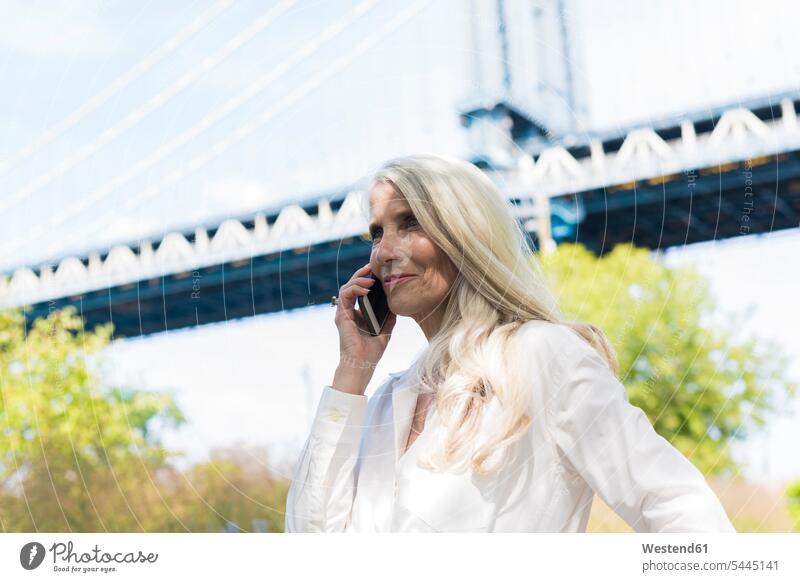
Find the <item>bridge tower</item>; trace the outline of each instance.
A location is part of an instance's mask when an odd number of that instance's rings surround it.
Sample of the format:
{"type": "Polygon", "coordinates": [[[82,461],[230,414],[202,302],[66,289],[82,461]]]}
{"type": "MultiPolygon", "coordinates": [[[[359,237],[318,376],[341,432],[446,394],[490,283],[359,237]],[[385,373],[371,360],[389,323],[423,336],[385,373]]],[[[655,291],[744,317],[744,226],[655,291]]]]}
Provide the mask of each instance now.
{"type": "Polygon", "coordinates": [[[459,110],[462,125],[467,128],[471,161],[482,167],[504,169],[515,167],[522,152],[534,152],[543,148],[549,141],[562,138],[582,126],[586,113],[585,92],[579,86],[577,51],[573,50],[574,13],[568,8],[569,0],[470,0],[470,26],[468,46],[471,52],[470,72],[471,86],[459,110]]]}

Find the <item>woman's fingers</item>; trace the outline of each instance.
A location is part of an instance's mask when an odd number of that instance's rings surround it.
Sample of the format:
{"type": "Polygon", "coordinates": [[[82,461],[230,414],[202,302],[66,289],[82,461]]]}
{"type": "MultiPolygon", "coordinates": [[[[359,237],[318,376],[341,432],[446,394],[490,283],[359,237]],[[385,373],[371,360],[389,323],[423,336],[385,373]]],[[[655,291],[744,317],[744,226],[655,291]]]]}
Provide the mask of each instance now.
{"type": "Polygon", "coordinates": [[[354,272],[350,279],[339,289],[339,300],[335,319],[340,335],[340,346],[344,355],[351,359],[358,358],[371,360],[375,359],[374,351],[378,349],[382,352],[386,345],[396,320],[396,316],[391,313],[383,331],[377,338],[368,332],[366,318],[355,306],[358,297],[367,295],[374,286],[381,283],[376,277],[369,276],[371,271],[370,264],[366,264],[354,272]]]}
{"type": "Polygon", "coordinates": [[[357,297],[368,294],[369,290],[375,283],[376,279],[359,275],[369,273],[369,263],[356,271],[348,282],[343,285],[340,289],[337,310],[350,310],[354,309],[357,297]]]}
{"type": "Polygon", "coordinates": [[[339,295],[339,299],[337,307],[338,310],[343,311],[348,310],[353,308],[355,301],[357,287],[350,282],[348,282],[340,288],[339,295]]]}

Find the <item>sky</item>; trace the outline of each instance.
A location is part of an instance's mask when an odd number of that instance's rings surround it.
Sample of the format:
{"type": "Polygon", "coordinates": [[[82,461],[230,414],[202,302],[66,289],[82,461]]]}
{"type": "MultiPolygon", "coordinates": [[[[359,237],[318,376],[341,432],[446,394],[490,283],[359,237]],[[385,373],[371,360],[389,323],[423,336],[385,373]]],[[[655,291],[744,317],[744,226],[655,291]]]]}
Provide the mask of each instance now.
{"type": "MultiPolygon", "coordinates": [[[[418,15],[352,61],[335,77],[325,80],[330,66],[396,17],[400,3],[376,0],[373,6],[358,0],[278,2],[177,1],[168,3],[77,0],[42,2],[0,0],[0,124],[0,270],[43,263],[68,254],[147,236],[156,240],[177,226],[219,223],[220,219],[350,184],[388,157],[421,150],[464,155],[467,141],[457,118],[458,106],[474,87],[476,58],[487,72],[482,82],[495,90],[501,63],[490,45],[473,48],[468,0],[440,0],[427,4],[418,15]],[[314,79],[319,83],[306,93],[297,90],[314,79]],[[197,32],[185,32],[199,18],[197,32]]],[[[800,37],[794,30],[800,10],[793,2],[776,2],[768,11],[762,2],[616,1],[566,1],[577,110],[565,110],[563,100],[531,97],[529,105],[544,115],[553,107],[574,120],[577,132],[612,129],[697,109],[799,88],[800,37]]],[[[213,446],[237,443],[268,444],[279,454],[291,456],[304,438],[322,386],[330,382],[338,360],[338,337],[329,305],[116,343],[109,351],[108,377],[147,389],[173,391],[191,422],[182,430],[165,441],[199,459],[213,446]]],[[[785,268],[800,254],[800,235],[794,231],[762,237],[748,237],[670,250],[665,259],[673,264],[694,263],[707,275],[722,308],[752,315],[742,331],[774,338],[795,358],[793,372],[800,379],[796,273],[785,268]]],[[[765,433],[737,450],[753,479],[800,477],[800,461],[791,446],[800,440],[800,408],[797,401],[765,433]]],[[[536,2],[508,0],[511,36],[518,35],[510,55],[512,72],[521,80],[533,67],[549,80],[556,74],[561,46],[520,33],[536,2]]],[[[411,320],[401,319],[369,391],[390,371],[404,370],[426,340],[411,320]]],[[[494,24],[486,19],[479,26],[481,38],[492,38],[494,24]]],[[[518,82],[514,91],[530,97],[518,82]]]]}

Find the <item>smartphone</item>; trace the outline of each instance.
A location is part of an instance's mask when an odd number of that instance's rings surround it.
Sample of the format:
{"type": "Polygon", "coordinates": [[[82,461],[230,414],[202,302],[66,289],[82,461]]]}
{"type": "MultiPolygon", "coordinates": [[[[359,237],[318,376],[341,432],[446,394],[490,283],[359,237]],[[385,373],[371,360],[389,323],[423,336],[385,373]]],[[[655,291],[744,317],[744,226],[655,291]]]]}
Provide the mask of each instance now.
{"type": "Polygon", "coordinates": [[[379,335],[390,313],[386,296],[381,281],[370,272],[365,276],[376,280],[377,282],[371,286],[367,295],[362,296],[358,296],[357,300],[359,311],[363,314],[367,324],[367,330],[371,335],[375,336],[379,335]]]}

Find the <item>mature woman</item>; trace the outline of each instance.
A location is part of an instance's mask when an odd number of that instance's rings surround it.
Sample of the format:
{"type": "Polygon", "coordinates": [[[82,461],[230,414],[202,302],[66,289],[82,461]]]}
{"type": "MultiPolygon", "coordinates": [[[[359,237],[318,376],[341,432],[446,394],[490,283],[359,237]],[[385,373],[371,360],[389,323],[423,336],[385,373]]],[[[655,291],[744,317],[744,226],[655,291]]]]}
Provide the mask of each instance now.
{"type": "Polygon", "coordinates": [[[642,410],[631,405],[619,380],[617,358],[603,333],[592,325],[564,321],[507,202],[486,175],[466,161],[426,154],[391,160],[376,173],[370,197],[371,259],[340,288],[335,319],[340,338],[340,362],[331,384],[325,387],[287,498],[286,532],[369,532],[585,532],[595,492],[637,532],[735,531],[701,472],[655,431],[642,410]],[[407,370],[389,375],[369,399],[364,393],[390,338],[398,315],[415,319],[429,343],[407,370]],[[384,285],[391,313],[380,335],[368,335],[355,303],[372,285],[384,285]]]}

